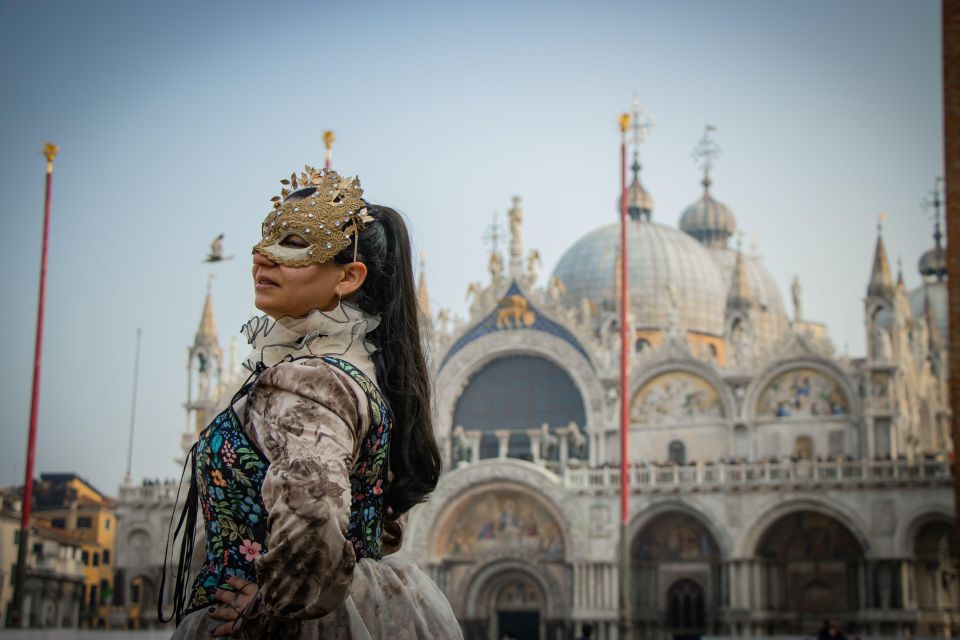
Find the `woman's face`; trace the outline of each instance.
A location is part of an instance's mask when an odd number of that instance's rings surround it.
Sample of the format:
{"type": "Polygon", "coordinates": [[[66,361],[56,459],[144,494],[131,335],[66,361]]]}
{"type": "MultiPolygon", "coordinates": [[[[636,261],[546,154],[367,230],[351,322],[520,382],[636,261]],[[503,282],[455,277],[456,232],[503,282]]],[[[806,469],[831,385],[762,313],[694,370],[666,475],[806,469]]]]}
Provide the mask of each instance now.
{"type": "MultiPolygon", "coordinates": [[[[359,288],[366,276],[366,266],[359,262],[342,265],[332,261],[295,268],[279,265],[260,253],[254,251],[252,270],[255,293],[255,306],[263,312],[276,319],[286,316],[302,317],[314,309],[329,311],[336,307],[341,297],[346,298],[359,288]]],[[[306,247],[306,241],[296,236],[289,236],[284,242],[303,242],[306,247]]]]}

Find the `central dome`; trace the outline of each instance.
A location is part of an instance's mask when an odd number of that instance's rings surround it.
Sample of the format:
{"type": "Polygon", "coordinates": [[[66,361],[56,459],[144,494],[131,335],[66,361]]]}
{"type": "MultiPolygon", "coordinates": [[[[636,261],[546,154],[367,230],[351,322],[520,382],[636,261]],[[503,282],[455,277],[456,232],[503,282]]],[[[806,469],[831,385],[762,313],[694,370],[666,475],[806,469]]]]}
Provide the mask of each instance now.
{"type": "MultiPolygon", "coordinates": [[[[717,264],[706,248],[682,231],[644,220],[631,220],[628,225],[629,281],[632,310],[637,328],[662,328],[668,325],[672,307],[670,285],[675,289],[678,315],[682,329],[722,336],[726,290],[725,283],[717,264]]],[[[568,305],[579,305],[585,297],[602,309],[614,309],[619,291],[615,292],[617,258],[620,245],[620,225],[615,223],[596,229],[579,240],[562,256],[552,274],[564,283],[568,305]]]]}

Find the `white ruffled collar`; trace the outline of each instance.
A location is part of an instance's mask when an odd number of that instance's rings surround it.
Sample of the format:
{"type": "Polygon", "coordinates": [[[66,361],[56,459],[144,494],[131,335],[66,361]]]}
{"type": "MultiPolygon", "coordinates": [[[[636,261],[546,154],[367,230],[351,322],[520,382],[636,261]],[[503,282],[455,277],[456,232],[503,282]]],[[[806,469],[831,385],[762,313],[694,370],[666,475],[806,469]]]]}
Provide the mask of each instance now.
{"type": "Polygon", "coordinates": [[[368,314],[352,304],[343,303],[328,313],[315,308],[304,317],[285,317],[275,320],[266,315],[254,316],[241,328],[241,332],[252,346],[252,351],[243,361],[243,366],[252,372],[263,366],[270,367],[283,361],[301,357],[327,355],[342,357],[376,381],[374,365],[370,356],[376,351],[376,346],[364,337],[380,325],[379,317],[368,314]]]}

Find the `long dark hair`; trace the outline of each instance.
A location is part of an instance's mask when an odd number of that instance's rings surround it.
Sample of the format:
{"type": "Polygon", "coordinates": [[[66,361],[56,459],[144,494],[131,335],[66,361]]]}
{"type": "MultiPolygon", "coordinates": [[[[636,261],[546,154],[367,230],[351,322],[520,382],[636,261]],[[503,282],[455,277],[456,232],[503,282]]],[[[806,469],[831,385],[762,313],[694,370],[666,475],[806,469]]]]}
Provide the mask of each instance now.
{"type": "MultiPolygon", "coordinates": [[[[380,325],[369,336],[379,349],[374,358],[377,365],[378,381],[394,415],[389,458],[394,477],[385,492],[385,505],[390,509],[392,517],[398,516],[425,499],[436,487],[442,468],[442,461],[433,431],[430,378],[421,341],[420,312],[415,289],[409,233],[400,213],[388,207],[368,204],[366,209],[373,220],[359,233],[356,260],[367,265],[367,276],[363,284],[348,300],[364,311],[381,317],[380,325]]],[[[352,243],[332,260],[345,265],[354,261],[354,244],[352,243]]]]}

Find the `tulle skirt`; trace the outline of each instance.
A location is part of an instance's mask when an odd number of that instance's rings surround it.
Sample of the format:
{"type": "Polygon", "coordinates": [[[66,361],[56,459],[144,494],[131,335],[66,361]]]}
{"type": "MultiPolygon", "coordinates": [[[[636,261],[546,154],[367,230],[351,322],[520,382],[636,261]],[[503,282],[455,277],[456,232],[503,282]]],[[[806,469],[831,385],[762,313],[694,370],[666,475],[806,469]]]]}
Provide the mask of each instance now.
{"type": "MultiPolygon", "coordinates": [[[[382,560],[359,559],[354,570],[350,594],[337,609],[322,618],[306,621],[299,635],[294,640],[346,639],[353,640],[406,640],[421,639],[462,640],[461,629],[445,596],[427,575],[403,551],[386,556],[382,560]]],[[[205,608],[185,616],[171,640],[208,639],[222,621],[211,618],[205,608]]]]}

